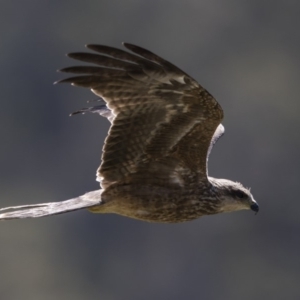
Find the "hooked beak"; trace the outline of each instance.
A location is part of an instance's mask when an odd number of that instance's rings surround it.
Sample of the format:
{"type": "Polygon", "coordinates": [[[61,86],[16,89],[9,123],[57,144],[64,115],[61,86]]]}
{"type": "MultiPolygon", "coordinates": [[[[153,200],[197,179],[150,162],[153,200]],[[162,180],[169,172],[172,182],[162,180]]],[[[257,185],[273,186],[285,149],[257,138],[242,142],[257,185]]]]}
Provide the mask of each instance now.
{"type": "Polygon", "coordinates": [[[259,210],[259,207],[257,203],[253,203],[250,207],[252,211],[253,211],[257,214],[259,210]]]}

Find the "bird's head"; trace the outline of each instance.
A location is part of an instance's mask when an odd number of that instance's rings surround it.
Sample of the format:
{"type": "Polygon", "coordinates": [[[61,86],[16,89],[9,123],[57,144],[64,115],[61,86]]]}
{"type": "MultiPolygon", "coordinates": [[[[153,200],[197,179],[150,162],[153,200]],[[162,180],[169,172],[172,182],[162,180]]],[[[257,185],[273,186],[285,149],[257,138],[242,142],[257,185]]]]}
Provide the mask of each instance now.
{"type": "Polygon", "coordinates": [[[239,183],[224,179],[213,179],[214,180],[210,180],[212,184],[218,195],[220,202],[220,212],[228,212],[245,209],[250,209],[256,213],[259,211],[259,207],[257,203],[254,199],[249,189],[246,188],[239,183]]]}

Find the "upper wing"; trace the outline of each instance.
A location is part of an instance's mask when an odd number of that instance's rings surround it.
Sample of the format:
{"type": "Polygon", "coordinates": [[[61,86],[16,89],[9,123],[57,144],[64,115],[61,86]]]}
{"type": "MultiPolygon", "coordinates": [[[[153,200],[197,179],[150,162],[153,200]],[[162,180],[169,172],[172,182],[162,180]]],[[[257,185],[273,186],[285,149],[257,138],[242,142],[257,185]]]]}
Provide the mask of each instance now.
{"type": "Polygon", "coordinates": [[[85,75],[65,79],[59,82],[69,82],[77,86],[88,87],[96,94],[104,99],[110,112],[111,127],[104,146],[101,165],[98,171],[102,186],[106,187],[114,182],[126,182],[140,178],[144,180],[166,180],[178,182],[186,179],[180,176],[189,172],[200,174],[207,180],[206,173],[206,160],[210,143],[215,132],[223,117],[222,109],[214,98],[192,78],[172,64],[145,49],[127,43],[123,45],[136,54],[110,47],[97,45],[86,45],[91,49],[101,54],[83,53],[70,53],[69,57],[98,65],[102,67],[88,66],[82,66],[66,68],[60,71],[85,75]]]}

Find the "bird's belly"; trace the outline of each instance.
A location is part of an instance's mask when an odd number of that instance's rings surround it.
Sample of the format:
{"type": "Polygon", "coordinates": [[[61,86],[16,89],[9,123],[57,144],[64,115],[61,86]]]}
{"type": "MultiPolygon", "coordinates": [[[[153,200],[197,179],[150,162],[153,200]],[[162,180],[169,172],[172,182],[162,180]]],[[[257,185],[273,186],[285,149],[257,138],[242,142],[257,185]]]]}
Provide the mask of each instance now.
{"type": "Polygon", "coordinates": [[[162,223],[177,223],[189,221],[199,218],[201,215],[184,214],[186,215],[174,213],[174,211],[159,211],[155,212],[135,211],[137,212],[125,213],[127,212],[118,213],[118,214],[123,216],[128,217],[135,219],[149,222],[162,223]]]}
{"type": "Polygon", "coordinates": [[[105,203],[101,206],[93,208],[89,211],[103,213],[113,213],[132,218],[151,222],[172,223],[188,221],[195,219],[203,215],[203,211],[201,209],[200,201],[194,198],[196,197],[179,190],[175,190],[159,187],[137,186],[139,187],[127,186],[120,187],[105,191],[102,195],[105,203]]]}

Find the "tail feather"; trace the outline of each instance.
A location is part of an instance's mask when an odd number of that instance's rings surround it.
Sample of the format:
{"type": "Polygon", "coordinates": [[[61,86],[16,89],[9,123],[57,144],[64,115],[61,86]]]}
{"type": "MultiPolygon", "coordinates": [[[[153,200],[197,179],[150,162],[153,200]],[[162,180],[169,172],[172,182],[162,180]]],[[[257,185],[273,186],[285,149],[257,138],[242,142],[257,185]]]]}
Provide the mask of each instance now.
{"type": "Polygon", "coordinates": [[[76,198],[71,199],[59,202],[55,202],[38,204],[17,206],[9,207],[1,209],[0,208],[0,212],[11,210],[13,211],[5,212],[0,214],[0,220],[20,219],[27,218],[35,218],[53,215],[65,213],[78,210],[89,207],[101,205],[101,196],[102,190],[97,190],[85,194],[76,198]]]}

